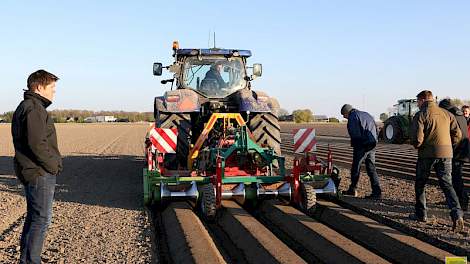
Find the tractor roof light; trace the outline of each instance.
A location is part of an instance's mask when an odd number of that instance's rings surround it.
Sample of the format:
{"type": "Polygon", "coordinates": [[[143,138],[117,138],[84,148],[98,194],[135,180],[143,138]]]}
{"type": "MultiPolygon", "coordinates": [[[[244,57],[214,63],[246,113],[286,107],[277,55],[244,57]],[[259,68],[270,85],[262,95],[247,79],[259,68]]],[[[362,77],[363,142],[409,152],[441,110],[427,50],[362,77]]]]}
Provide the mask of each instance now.
{"type": "Polygon", "coordinates": [[[235,50],[232,52],[232,56],[237,57],[241,56],[239,55],[241,54],[237,51],[235,50]]]}
{"type": "Polygon", "coordinates": [[[179,42],[177,41],[173,41],[172,48],[174,50],[180,49],[179,48],[179,42]]]}
{"type": "Polygon", "coordinates": [[[195,49],[193,49],[192,51],[191,49],[190,55],[191,55],[195,56],[199,54],[199,50],[195,49]]]}

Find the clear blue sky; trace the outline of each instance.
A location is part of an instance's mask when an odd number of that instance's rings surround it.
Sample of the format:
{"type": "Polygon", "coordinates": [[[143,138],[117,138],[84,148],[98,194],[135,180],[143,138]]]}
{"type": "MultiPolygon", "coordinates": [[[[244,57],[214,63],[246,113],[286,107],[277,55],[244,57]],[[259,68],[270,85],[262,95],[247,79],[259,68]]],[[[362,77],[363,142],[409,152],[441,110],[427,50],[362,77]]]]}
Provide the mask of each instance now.
{"type": "Polygon", "coordinates": [[[278,1],[183,1],[7,1],[0,2],[0,73],[1,79],[0,113],[14,109],[21,99],[27,76],[33,71],[43,68],[60,76],[55,102],[50,109],[79,109],[104,110],[153,111],[153,97],[162,94],[166,89],[152,73],[152,63],[157,60],[169,65],[171,61],[171,42],[178,39],[181,47],[208,47],[209,32],[216,30],[217,46],[227,48],[251,49],[253,54],[251,62],[263,63],[263,76],[253,82],[253,87],[278,98],[282,107],[290,111],[301,108],[309,108],[315,113],[338,117],[341,104],[347,103],[370,112],[377,117],[400,98],[413,97],[422,89],[429,89],[441,97],[447,96],[468,99],[470,89],[470,1],[278,1]]]}

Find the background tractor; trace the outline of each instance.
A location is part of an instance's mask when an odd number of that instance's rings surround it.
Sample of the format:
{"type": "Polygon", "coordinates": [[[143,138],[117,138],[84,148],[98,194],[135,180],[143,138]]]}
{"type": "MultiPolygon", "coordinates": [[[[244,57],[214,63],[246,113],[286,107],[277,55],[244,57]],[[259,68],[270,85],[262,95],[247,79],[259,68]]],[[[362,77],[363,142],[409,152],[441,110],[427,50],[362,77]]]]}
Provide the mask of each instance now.
{"type": "Polygon", "coordinates": [[[390,112],[390,117],[384,121],[384,125],[381,133],[385,142],[390,143],[397,144],[401,144],[408,140],[409,140],[409,134],[411,121],[416,112],[419,110],[416,99],[401,99],[403,100],[398,100],[398,104],[394,105],[394,112],[390,112]]]}

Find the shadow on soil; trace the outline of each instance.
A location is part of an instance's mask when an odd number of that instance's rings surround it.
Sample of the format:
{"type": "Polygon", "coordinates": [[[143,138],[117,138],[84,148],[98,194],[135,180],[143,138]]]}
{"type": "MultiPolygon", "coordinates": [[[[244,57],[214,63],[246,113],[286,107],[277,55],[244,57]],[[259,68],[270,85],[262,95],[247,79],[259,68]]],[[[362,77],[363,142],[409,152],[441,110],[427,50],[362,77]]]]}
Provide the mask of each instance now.
{"type": "MultiPolygon", "coordinates": [[[[87,205],[94,205],[135,210],[142,210],[143,206],[142,199],[142,173],[143,163],[142,158],[133,156],[67,156],[63,158],[64,171],[57,178],[55,201],[72,202],[87,205]]],[[[21,185],[14,175],[13,162],[13,158],[2,156],[0,159],[0,192],[5,191],[14,193],[23,194],[21,185]]]]}

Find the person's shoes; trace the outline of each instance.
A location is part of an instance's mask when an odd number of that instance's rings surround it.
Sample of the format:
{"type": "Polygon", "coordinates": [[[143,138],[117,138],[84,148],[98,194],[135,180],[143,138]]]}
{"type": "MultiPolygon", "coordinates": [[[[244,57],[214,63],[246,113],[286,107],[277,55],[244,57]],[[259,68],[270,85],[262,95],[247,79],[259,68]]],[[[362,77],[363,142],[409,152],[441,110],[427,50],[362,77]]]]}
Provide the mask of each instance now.
{"type": "Polygon", "coordinates": [[[376,194],[372,193],[372,194],[365,196],[365,199],[371,199],[375,200],[380,199],[382,198],[381,194],[376,194]]]}
{"type": "Polygon", "coordinates": [[[359,196],[358,195],[358,194],[356,190],[349,189],[345,192],[343,192],[343,195],[355,197],[359,196]]]}
{"type": "Polygon", "coordinates": [[[453,226],[452,230],[457,233],[462,232],[464,228],[464,221],[462,217],[459,217],[453,221],[453,226]]]}
{"type": "Polygon", "coordinates": [[[463,211],[468,211],[469,198],[466,193],[464,197],[460,202],[460,204],[463,211]]]}
{"type": "Polygon", "coordinates": [[[409,215],[409,219],[420,222],[426,223],[427,221],[427,216],[419,216],[414,213],[413,213],[409,215]]]}

